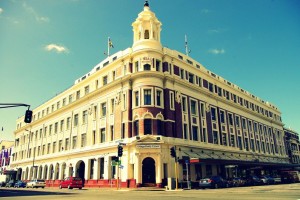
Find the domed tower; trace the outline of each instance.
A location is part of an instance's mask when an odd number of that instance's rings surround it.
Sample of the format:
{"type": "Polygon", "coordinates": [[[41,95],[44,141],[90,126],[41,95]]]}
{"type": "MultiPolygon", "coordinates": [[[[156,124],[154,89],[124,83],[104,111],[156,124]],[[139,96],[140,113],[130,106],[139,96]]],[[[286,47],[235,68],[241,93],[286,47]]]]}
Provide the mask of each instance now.
{"type": "Polygon", "coordinates": [[[160,42],[161,22],[156,18],[155,13],[153,13],[150,9],[148,1],[145,1],[143,10],[140,14],[139,12],[137,19],[132,23],[133,29],[133,51],[138,51],[138,50],[147,48],[156,49],[159,51],[162,51],[162,46],[160,42]]]}

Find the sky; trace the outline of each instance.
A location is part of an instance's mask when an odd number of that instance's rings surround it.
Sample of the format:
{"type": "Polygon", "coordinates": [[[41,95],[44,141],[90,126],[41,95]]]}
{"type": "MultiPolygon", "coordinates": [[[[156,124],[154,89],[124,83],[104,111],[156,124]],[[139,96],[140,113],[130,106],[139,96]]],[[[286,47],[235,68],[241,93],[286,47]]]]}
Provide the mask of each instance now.
{"type": "MultiPolygon", "coordinates": [[[[211,71],[246,90],[258,97],[275,105],[281,110],[284,125],[300,133],[300,0],[149,0],[150,8],[162,23],[161,42],[163,46],[185,53],[184,39],[186,33],[189,47],[191,51],[190,56],[211,71]]],[[[88,72],[106,57],[104,53],[107,49],[107,38],[110,37],[114,46],[110,53],[114,53],[132,46],[133,34],[131,25],[143,9],[144,0],[0,0],[0,103],[23,103],[31,105],[32,110],[66,89],[73,85],[75,80],[88,72]]],[[[16,119],[25,113],[26,107],[0,109],[0,139],[14,140],[14,131],[16,127],[16,119]]]]}

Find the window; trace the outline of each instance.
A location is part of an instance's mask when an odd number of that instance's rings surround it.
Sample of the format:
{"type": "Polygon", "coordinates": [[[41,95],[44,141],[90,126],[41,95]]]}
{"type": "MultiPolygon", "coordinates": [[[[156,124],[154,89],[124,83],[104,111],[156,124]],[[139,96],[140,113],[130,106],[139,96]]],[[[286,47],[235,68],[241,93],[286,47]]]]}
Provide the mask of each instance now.
{"type": "Polygon", "coordinates": [[[230,113],[228,113],[228,117],[229,125],[232,126],[233,126],[233,115],[230,113]]]}
{"type": "Polygon", "coordinates": [[[160,90],[156,90],[156,105],[158,106],[162,106],[162,91],[160,90]]]}
{"type": "Polygon", "coordinates": [[[134,133],[137,137],[139,134],[139,120],[135,120],[134,123],[134,133]]]}
{"type": "Polygon", "coordinates": [[[52,125],[50,125],[49,128],[49,137],[52,133],[52,125]]]}
{"type": "Polygon", "coordinates": [[[144,122],[144,133],[145,135],[150,134],[152,134],[152,120],[150,119],[145,119],[144,122]]]}
{"type": "Polygon", "coordinates": [[[83,111],[82,118],[82,124],[86,124],[88,120],[88,116],[87,111],[88,110],[83,111]]]}
{"type": "Polygon", "coordinates": [[[107,84],[107,76],[104,76],[102,79],[102,84],[105,85],[107,84]]]}
{"type": "Polygon", "coordinates": [[[235,117],[236,121],[236,125],[239,129],[240,127],[240,117],[238,116],[235,117]]]}
{"type": "Polygon", "coordinates": [[[190,83],[192,83],[193,85],[194,81],[194,74],[190,73],[189,74],[189,79],[188,79],[190,83]]]}
{"type": "Polygon", "coordinates": [[[150,64],[145,64],[144,67],[144,71],[150,71],[151,69],[151,68],[150,64]]]}
{"type": "Polygon", "coordinates": [[[197,105],[196,107],[197,103],[197,102],[193,100],[191,100],[191,112],[193,115],[197,115],[197,105]]]}
{"type": "Polygon", "coordinates": [[[213,84],[209,82],[209,90],[210,92],[214,92],[214,85],[213,84]]]}
{"type": "Polygon", "coordinates": [[[73,136],[72,141],[72,149],[75,149],[77,146],[77,136],[73,136]]]}
{"type": "Polygon", "coordinates": [[[86,134],[82,134],[81,137],[81,147],[85,147],[86,145],[86,134]]]}
{"type": "Polygon", "coordinates": [[[220,119],[221,123],[225,123],[225,112],[222,110],[220,110],[220,119]]]}
{"type": "Polygon", "coordinates": [[[58,130],[58,122],[56,122],[55,125],[54,130],[55,135],[56,134],[58,130]]]}
{"type": "Polygon", "coordinates": [[[161,61],[160,60],[156,60],[156,71],[160,71],[160,65],[161,61]]]}
{"type": "Polygon", "coordinates": [[[62,104],[62,106],[65,106],[66,104],[66,98],[64,98],[62,104]]]}
{"type": "Polygon", "coordinates": [[[187,98],[184,96],[182,96],[182,110],[183,112],[187,112],[187,98]]]}
{"type": "Polygon", "coordinates": [[[48,143],[47,146],[47,154],[51,153],[50,152],[50,143],[48,143]]]}
{"type": "Polygon", "coordinates": [[[106,116],[106,103],[102,103],[101,106],[101,116],[104,117],[106,116]]]}
{"type": "Polygon", "coordinates": [[[219,143],[218,140],[218,131],[213,131],[213,142],[214,144],[218,144],[219,143]]]}
{"type": "Polygon", "coordinates": [[[162,135],[163,131],[163,124],[162,120],[158,119],[157,122],[157,135],[162,135]]]}
{"type": "Polygon", "coordinates": [[[151,105],[151,89],[144,89],[144,105],[151,105]]]}
{"type": "Polygon", "coordinates": [[[85,90],[85,94],[86,96],[89,92],[89,86],[87,86],[83,89],[85,90]]]}
{"type": "Polygon", "coordinates": [[[69,95],[69,104],[72,103],[72,95],[69,95]]]}
{"type": "Polygon", "coordinates": [[[58,152],[59,152],[63,150],[62,147],[62,140],[59,140],[58,152]]]}
{"type": "Polygon", "coordinates": [[[149,30],[145,30],[144,35],[144,39],[149,39],[149,30]]]}
{"type": "Polygon", "coordinates": [[[139,105],[139,91],[135,91],[134,94],[134,100],[135,102],[134,104],[137,108],[139,105]]]}
{"type": "Polygon", "coordinates": [[[76,92],[76,99],[77,101],[80,97],[80,90],[76,92]]]}
{"type": "Polygon", "coordinates": [[[69,148],[69,138],[66,138],[65,143],[65,150],[68,150],[69,148]]]}
{"type": "Polygon", "coordinates": [[[100,131],[100,135],[101,133],[100,138],[101,138],[100,141],[102,143],[106,142],[105,141],[105,136],[106,132],[105,134],[105,128],[102,128],[100,131]]]}
{"type": "Polygon", "coordinates": [[[174,110],[175,108],[175,104],[174,106],[175,101],[174,92],[170,92],[170,109],[174,110]]]}
{"type": "Polygon", "coordinates": [[[198,140],[198,127],[197,126],[193,126],[192,128],[193,140],[196,141],[198,140]]]}
{"type": "Polygon", "coordinates": [[[61,120],[60,125],[60,130],[62,133],[64,126],[64,120],[61,120]]]}
{"type": "Polygon", "coordinates": [[[212,121],[216,121],[217,119],[216,108],[212,107],[211,108],[211,117],[212,121]]]}
{"type": "Polygon", "coordinates": [[[67,130],[71,129],[70,128],[71,121],[71,117],[68,117],[67,120],[67,130]]]}
{"type": "Polygon", "coordinates": [[[138,72],[139,70],[139,62],[137,60],[135,63],[135,72],[138,72]]]}
{"type": "Polygon", "coordinates": [[[188,139],[188,133],[187,124],[184,124],[183,127],[183,139],[188,139]]]}
{"type": "Polygon", "coordinates": [[[74,117],[74,125],[75,127],[78,126],[78,114],[75,114],[74,117]]]}

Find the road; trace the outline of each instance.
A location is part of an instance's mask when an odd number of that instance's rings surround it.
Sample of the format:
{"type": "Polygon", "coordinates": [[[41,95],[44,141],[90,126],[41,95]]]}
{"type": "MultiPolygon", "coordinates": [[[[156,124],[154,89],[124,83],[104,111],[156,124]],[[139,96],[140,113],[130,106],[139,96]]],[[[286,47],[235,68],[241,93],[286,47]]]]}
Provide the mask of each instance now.
{"type": "Polygon", "coordinates": [[[266,186],[244,187],[237,188],[215,189],[209,189],[169,191],[158,190],[156,189],[143,188],[131,190],[125,189],[118,190],[112,189],[84,189],[80,190],[76,189],[71,190],[54,188],[36,189],[14,189],[0,188],[0,195],[1,199],[27,200],[31,199],[56,200],[73,200],[71,199],[80,200],[97,200],[101,199],[106,200],[128,200],[126,199],[135,200],[169,200],[198,199],[213,200],[217,199],[230,200],[293,200],[300,200],[300,182],[295,184],[274,185],[266,186]]]}

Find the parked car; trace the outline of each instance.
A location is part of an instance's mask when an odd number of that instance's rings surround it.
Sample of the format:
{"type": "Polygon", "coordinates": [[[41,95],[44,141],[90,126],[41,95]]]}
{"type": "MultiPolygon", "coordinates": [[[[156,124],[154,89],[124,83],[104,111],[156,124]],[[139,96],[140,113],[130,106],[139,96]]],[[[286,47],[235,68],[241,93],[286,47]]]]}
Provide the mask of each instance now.
{"type": "Polygon", "coordinates": [[[5,181],[1,181],[3,182],[0,182],[0,187],[5,187],[6,184],[5,181]]]}
{"type": "Polygon", "coordinates": [[[83,185],[82,179],[79,177],[67,177],[60,183],[59,187],[60,189],[65,188],[71,189],[76,188],[82,189],[83,185]]]}
{"type": "Polygon", "coordinates": [[[25,188],[27,183],[23,181],[20,180],[16,182],[14,186],[16,188],[25,188]]]}
{"type": "Polygon", "coordinates": [[[237,178],[233,178],[232,181],[232,186],[235,187],[239,187],[247,185],[246,184],[246,180],[240,177],[235,177],[237,178]]]}
{"type": "Polygon", "coordinates": [[[5,187],[14,187],[15,183],[15,181],[14,180],[10,180],[10,181],[6,183],[5,187]]]}
{"type": "Polygon", "coordinates": [[[39,187],[44,188],[46,184],[44,180],[38,179],[34,179],[32,180],[28,182],[27,182],[26,186],[27,188],[31,187],[33,188],[37,188],[39,187]]]}
{"type": "Polygon", "coordinates": [[[292,183],[299,182],[300,180],[299,176],[300,176],[299,172],[297,171],[282,171],[281,174],[281,178],[283,183],[292,183]]]}
{"type": "Polygon", "coordinates": [[[258,177],[253,175],[246,177],[246,185],[250,186],[257,185],[261,185],[262,184],[262,180],[258,177]]]}
{"type": "Polygon", "coordinates": [[[269,184],[267,185],[275,184],[274,178],[268,175],[263,175],[265,176],[261,176],[260,179],[263,184],[269,184]]]}
{"type": "Polygon", "coordinates": [[[282,183],[282,180],[280,176],[274,176],[273,179],[274,179],[274,183],[277,184],[282,183]]]}
{"type": "Polygon", "coordinates": [[[229,185],[228,181],[224,179],[220,176],[210,176],[212,177],[201,179],[199,182],[199,187],[202,188],[216,188],[214,189],[220,188],[229,187],[229,185]]]}

